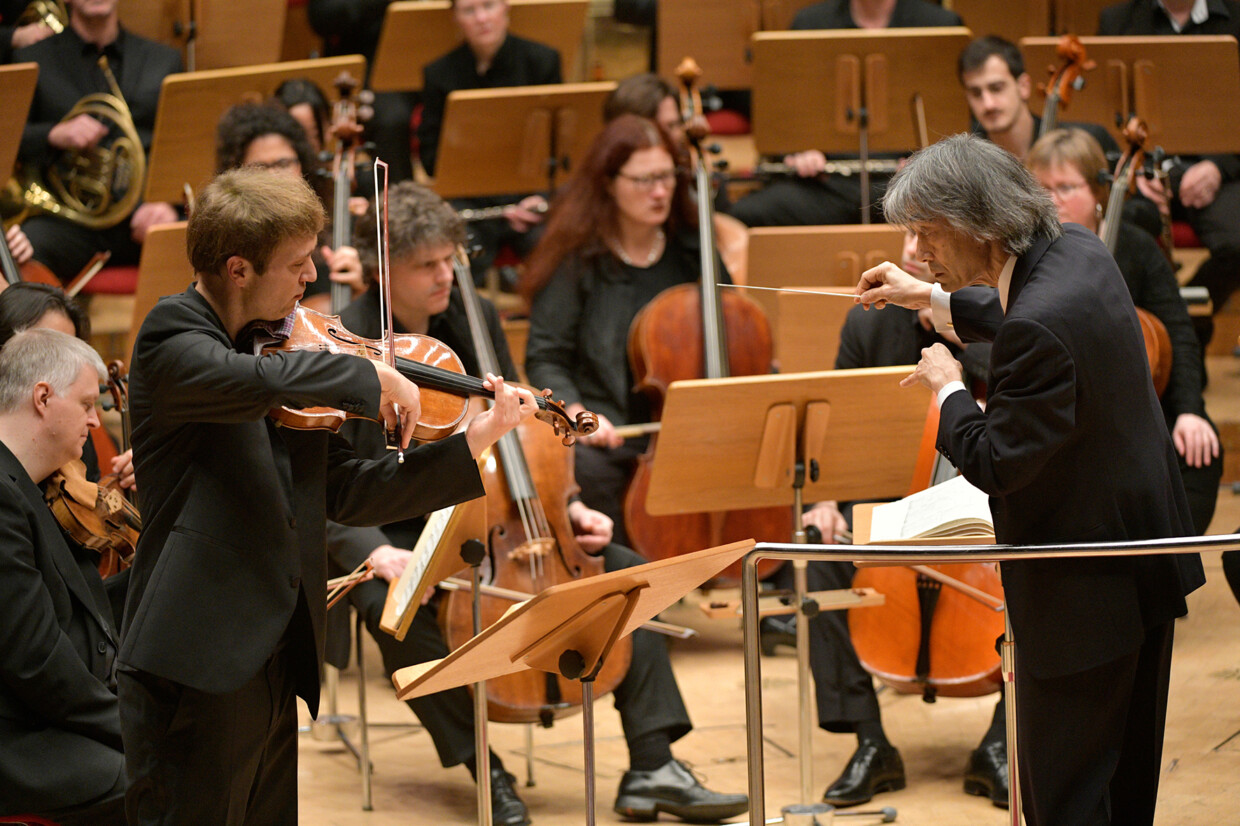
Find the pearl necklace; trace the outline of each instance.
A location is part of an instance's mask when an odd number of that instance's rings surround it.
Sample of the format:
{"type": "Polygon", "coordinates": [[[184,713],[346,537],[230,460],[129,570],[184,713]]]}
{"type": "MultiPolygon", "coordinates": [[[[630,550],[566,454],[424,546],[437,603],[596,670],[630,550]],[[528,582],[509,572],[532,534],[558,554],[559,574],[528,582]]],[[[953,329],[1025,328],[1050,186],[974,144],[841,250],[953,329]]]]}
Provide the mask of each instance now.
{"type": "Polygon", "coordinates": [[[618,240],[613,239],[610,245],[612,249],[622,262],[628,266],[645,268],[653,265],[662,253],[665,245],[665,232],[660,228],[657,232],[650,251],[644,264],[636,264],[626,252],[618,240]]]}

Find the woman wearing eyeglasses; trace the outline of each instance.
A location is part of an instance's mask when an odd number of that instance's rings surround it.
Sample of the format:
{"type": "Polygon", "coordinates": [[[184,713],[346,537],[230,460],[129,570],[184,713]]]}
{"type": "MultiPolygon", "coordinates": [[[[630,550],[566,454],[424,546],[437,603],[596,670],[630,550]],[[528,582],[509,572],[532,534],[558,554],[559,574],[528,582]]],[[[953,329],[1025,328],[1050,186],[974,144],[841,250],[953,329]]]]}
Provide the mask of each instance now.
{"type": "Polygon", "coordinates": [[[676,151],[666,134],[652,120],[624,114],[607,125],[554,202],[545,234],[528,263],[523,290],[532,300],[531,323],[525,366],[532,385],[551,388],[572,415],[584,409],[598,414],[600,429],[579,443],[576,454],[577,476],[585,503],[613,518],[617,543],[629,544],[623,524],[623,495],[637,458],[645,448],[645,439],[623,440],[614,427],[651,420],[647,398],[634,392],[626,347],[630,324],[640,309],[666,288],[699,280],[701,255],[695,211],[686,181],[679,176],[676,151]]]}
{"type": "MultiPolygon", "coordinates": [[[[1120,227],[1114,256],[1127,283],[1135,305],[1152,313],[1165,325],[1172,344],[1172,365],[1169,382],[1162,398],[1163,411],[1179,457],[1180,469],[1197,533],[1204,534],[1213,515],[1222,468],[1221,453],[1217,432],[1206,414],[1203,398],[1204,374],[1200,346],[1170,265],[1151,236],[1133,224],[1124,223],[1120,227]]],[[[1037,179],[1050,191],[1062,222],[1079,223],[1097,234],[1100,230],[1108,186],[1102,182],[1108,167],[1102,150],[1092,136],[1078,129],[1060,129],[1047,133],[1032,146],[1026,163],[1037,179]]]]}

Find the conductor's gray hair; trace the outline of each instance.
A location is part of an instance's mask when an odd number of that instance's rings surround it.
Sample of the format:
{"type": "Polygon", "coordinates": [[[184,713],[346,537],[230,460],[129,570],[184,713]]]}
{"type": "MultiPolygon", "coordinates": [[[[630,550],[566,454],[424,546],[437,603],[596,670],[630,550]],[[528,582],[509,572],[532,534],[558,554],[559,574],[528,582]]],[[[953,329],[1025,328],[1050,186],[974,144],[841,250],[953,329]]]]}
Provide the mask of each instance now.
{"type": "Polygon", "coordinates": [[[31,328],[15,334],[0,351],[0,415],[14,412],[27,400],[35,385],[46,381],[57,395],[64,395],[77,380],[83,368],[93,368],[101,382],[107,380],[107,371],[98,353],[86,342],[61,332],[45,328],[31,328]]]}
{"type": "Polygon", "coordinates": [[[913,224],[943,222],[979,241],[999,241],[1008,254],[1019,255],[1027,251],[1037,237],[1058,238],[1062,232],[1056,209],[1048,193],[1013,155],[987,140],[968,134],[957,134],[917,151],[892,179],[884,197],[883,208],[887,222],[908,227],[913,224]]]}

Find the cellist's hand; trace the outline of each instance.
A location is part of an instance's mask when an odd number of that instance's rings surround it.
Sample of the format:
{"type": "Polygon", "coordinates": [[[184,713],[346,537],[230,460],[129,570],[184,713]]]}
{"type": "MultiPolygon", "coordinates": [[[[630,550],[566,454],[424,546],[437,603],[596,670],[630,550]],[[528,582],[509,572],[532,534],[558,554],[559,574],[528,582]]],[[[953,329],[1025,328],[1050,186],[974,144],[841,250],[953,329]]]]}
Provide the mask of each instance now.
{"type": "Polygon", "coordinates": [[[591,555],[595,555],[602,551],[611,541],[614,533],[614,524],[611,518],[599,511],[590,508],[580,501],[569,502],[567,511],[576,539],[582,550],[591,555]]]}
{"type": "Polygon", "coordinates": [[[372,361],[380,382],[381,390],[380,411],[385,427],[389,430],[397,430],[400,434],[400,445],[402,449],[407,449],[412,438],[420,413],[420,392],[416,385],[411,382],[392,367],[381,361],[372,361]]]}
{"type": "Polygon", "coordinates": [[[491,408],[476,416],[467,428],[466,438],[474,458],[478,459],[486,449],[519,424],[533,416],[537,410],[537,402],[532,392],[526,388],[505,383],[503,378],[488,373],[483,385],[495,392],[495,404],[491,408]]]}

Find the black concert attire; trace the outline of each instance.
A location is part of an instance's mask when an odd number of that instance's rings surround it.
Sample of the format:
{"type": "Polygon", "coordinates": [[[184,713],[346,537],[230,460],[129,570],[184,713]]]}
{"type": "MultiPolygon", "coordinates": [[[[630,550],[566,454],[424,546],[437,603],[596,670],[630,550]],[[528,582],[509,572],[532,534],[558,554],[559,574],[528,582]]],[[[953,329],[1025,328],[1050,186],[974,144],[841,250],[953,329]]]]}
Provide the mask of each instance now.
{"type": "MultiPolygon", "coordinates": [[[[554,397],[568,405],[576,403],[618,425],[651,421],[650,399],[635,390],[627,352],[629,328],[636,314],[665,288],[700,280],[700,246],[696,230],[667,237],[666,249],[658,261],[646,268],[623,264],[602,242],[568,257],[532,302],[525,366],[531,385],[552,388],[554,397]]],[[[576,445],[576,474],[583,502],[614,519],[616,543],[629,544],[624,524],[624,497],[627,486],[649,439],[628,439],[621,448],[611,449],[582,444],[576,445]]],[[[715,262],[724,279],[729,279],[718,257],[715,262]]]]}
{"type": "MultiPolygon", "coordinates": [[[[39,64],[39,75],[27,123],[23,133],[18,159],[23,166],[45,171],[60,153],[48,143],[48,134],[81,99],[91,93],[110,93],[110,88],[97,62],[100,55],[105,55],[132,115],[144,152],[149,151],[161,84],[165,76],[182,71],[181,55],[173,49],[121,29],[116,40],[102,49],[83,41],[70,26],[62,32],[14,53],[14,62],[32,61],[39,64]]],[[[111,250],[110,265],[137,265],[140,247],[132,238],[128,214],[112,228],[97,230],[51,215],[35,215],[21,224],[34,249],[34,259],[48,266],[63,282],[73,278],[96,252],[111,250]]]]}
{"type": "MultiPolygon", "coordinates": [[[[629,671],[614,693],[626,740],[630,745],[654,734],[662,734],[668,746],[688,733],[692,727],[673,674],[664,638],[653,632],[640,629],[632,634],[633,653],[629,671]]],[[[378,628],[388,588],[388,583],[373,579],[354,588],[348,598],[364,619],[381,652],[387,674],[413,664],[446,657],[449,653],[437,620],[439,597],[419,608],[404,642],[378,628]]],[[[467,688],[461,687],[407,701],[431,735],[444,768],[463,763],[473,772],[475,755],[473,702],[467,688]]],[[[406,549],[414,548],[425,521],[419,517],[374,528],[350,528],[329,523],[329,556],[342,573],[355,568],[377,547],[387,544],[406,549]]],[[[481,375],[462,300],[454,287],[448,310],[432,318],[427,334],[449,346],[461,358],[466,374],[481,375]]],[[[355,334],[376,338],[381,335],[378,290],[372,289],[344,310],[342,321],[355,334]]],[[[503,376],[518,375],[493,305],[483,299],[483,311],[503,376]]],[[[348,424],[345,433],[361,456],[382,456],[385,452],[382,434],[375,428],[365,430],[348,424]]],[[[601,551],[607,572],[646,562],[632,550],[613,543],[601,551]]],[[[556,495],[556,491],[543,491],[544,496],[556,495]]],[[[493,769],[499,759],[492,753],[493,769]]]]}
{"type": "MultiPolygon", "coordinates": [[[[479,74],[477,59],[468,44],[464,43],[424,67],[423,110],[417,133],[422,164],[428,175],[435,175],[440,137],[448,93],[459,90],[488,89],[521,86],[558,84],[562,82],[560,56],[554,48],[509,33],[484,73],[479,74]]],[[[471,242],[481,247],[481,253],[474,256],[472,266],[476,281],[480,281],[502,245],[508,244],[522,257],[532,249],[534,239],[512,229],[504,219],[477,222],[470,225],[471,242]]],[[[456,209],[489,207],[519,201],[521,194],[496,193],[494,197],[456,199],[451,202],[456,209]]]]}
{"type": "Polygon", "coordinates": [[[31,476],[7,447],[0,443],[0,608],[4,613],[0,643],[0,815],[38,814],[69,826],[124,825],[125,778],[115,674],[119,634],[92,554],[67,541],[31,476]]]}
{"type": "Polygon", "coordinates": [[[133,568],[118,675],[129,787],[126,806],[131,824],[268,824],[296,822],[297,805],[296,695],[317,715],[326,608],[326,519],[361,525],[386,524],[482,495],[481,479],[463,434],[407,451],[402,465],[394,453],[377,460],[358,457],[345,440],[331,433],[277,427],[267,414],[274,407],[328,406],[372,418],[379,416],[380,384],[371,363],[317,351],[253,356],[255,336],[244,330],[235,343],[204,297],[192,286],[183,293],[160,300],[138,332],[130,381],[134,452],[144,526],[133,568]]]}
{"type": "MultiPolygon", "coordinates": [[[[941,401],[937,447],[970,482],[989,494],[997,541],[1002,544],[1047,544],[1138,540],[1189,535],[1193,527],[1162,409],[1149,380],[1143,342],[1129,292],[1113,258],[1096,236],[1076,224],[1066,224],[1059,239],[1040,237],[1016,260],[1005,297],[992,290],[962,290],[950,296],[951,322],[963,341],[993,341],[985,411],[966,393],[952,392],[941,401]]],[[[1017,719],[1025,816],[1031,826],[1111,823],[1152,824],[1160,770],[1174,620],[1187,612],[1185,596],[1205,582],[1200,558],[1192,554],[1003,562],[1002,577],[1016,648],[1017,719]]]]}
{"type": "MultiPolygon", "coordinates": [[[[792,177],[774,180],[762,189],[738,200],[729,213],[748,226],[855,224],[862,222],[860,176],[855,175],[822,175],[811,178],[792,177]]],[[[963,26],[960,15],[924,0],[897,0],[888,28],[963,26]]],[[[850,13],[848,0],[827,0],[799,10],[790,26],[794,30],[858,29],[850,13]]],[[[881,221],[881,201],[889,175],[870,175],[870,219],[881,221]]],[[[898,156],[877,154],[871,158],[894,158],[898,156]]]]}
{"type": "MultiPolygon", "coordinates": [[[[308,20],[314,31],[324,40],[324,56],[362,54],[367,60],[367,77],[361,80],[367,86],[389,0],[308,0],[307,7],[308,20]]],[[[376,92],[373,104],[373,115],[365,124],[365,139],[375,144],[374,156],[388,163],[392,184],[413,178],[410,121],[419,96],[416,92],[376,92]]],[[[359,191],[366,193],[374,189],[370,180],[359,180],[359,191]]]]}
{"type": "MultiPolygon", "coordinates": [[[[1221,184],[1212,202],[1203,208],[1189,208],[1182,205],[1177,196],[1172,201],[1172,217],[1187,221],[1211,255],[1197,270],[1189,284],[1207,287],[1217,313],[1240,284],[1240,154],[1177,157],[1171,169],[1171,193],[1178,193],[1184,172],[1195,163],[1205,160],[1213,162],[1221,172],[1221,184]]],[[[1155,0],[1132,0],[1106,8],[1100,13],[1098,35],[1229,35],[1240,39],[1240,3],[1233,0],[1206,0],[1207,18],[1201,22],[1189,21],[1177,32],[1164,8],[1155,0]]],[[[1211,324],[1203,339],[1208,343],[1212,328],[1211,324]]]]}

